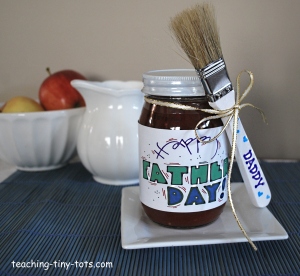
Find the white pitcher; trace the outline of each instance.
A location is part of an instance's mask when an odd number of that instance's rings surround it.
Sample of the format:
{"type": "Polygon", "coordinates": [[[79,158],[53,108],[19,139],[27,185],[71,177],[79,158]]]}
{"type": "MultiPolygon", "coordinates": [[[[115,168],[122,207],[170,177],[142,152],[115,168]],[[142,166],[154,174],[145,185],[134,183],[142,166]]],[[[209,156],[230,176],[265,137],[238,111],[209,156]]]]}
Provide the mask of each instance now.
{"type": "Polygon", "coordinates": [[[92,173],[93,177],[96,181],[104,184],[119,185],[124,185],[138,183],[139,166],[138,157],[138,121],[141,111],[143,103],[143,95],[141,91],[144,83],[137,81],[107,81],[101,82],[78,80],[72,80],[71,85],[79,91],[85,99],[86,105],[86,110],[80,127],[77,144],[77,149],[79,157],[86,169],[92,173]]]}

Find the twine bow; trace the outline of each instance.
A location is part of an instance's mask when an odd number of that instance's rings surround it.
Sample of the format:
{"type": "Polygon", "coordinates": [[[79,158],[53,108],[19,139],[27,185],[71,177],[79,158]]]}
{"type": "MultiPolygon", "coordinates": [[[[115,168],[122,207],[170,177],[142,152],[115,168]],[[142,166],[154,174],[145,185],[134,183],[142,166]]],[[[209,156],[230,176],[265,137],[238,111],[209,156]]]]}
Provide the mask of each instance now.
{"type": "Polygon", "coordinates": [[[228,171],[228,180],[227,184],[228,190],[228,199],[235,219],[240,229],[251,245],[256,252],[257,248],[250,238],[247,234],[240,221],[237,216],[232,199],[231,188],[231,177],[234,157],[236,149],[237,137],[237,131],[238,125],[239,113],[241,109],[247,106],[251,107],[259,111],[262,116],[264,122],[266,122],[266,117],[261,109],[249,103],[240,104],[248,94],[253,87],[254,79],[252,72],[245,70],[239,73],[237,77],[237,81],[236,102],[231,108],[223,110],[211,109],[203,109],[201,110],[207,113],[214,114],[199,121],[195,128],[195,134],[198,140],[204,144],[209,143],[217,139],[223,133],[233,119],[232,144],[230,156],[230,161],[228,171]],[[205,122],[214,119],[225,118],[228,117],[228,118],[221,131],[216,136],[211,139],[207,141],[202,141],[198,135],[196,130],[199,126],[205,122]],[[240,97],[240,79],[241,75],[246,72],[250,78],[250,83],[243,93],[240,97]]]}
{"type": "Polygon", "coordinates": [[[240,110],[246,106],[251,107],[259,111],[262,116],[264,122],[266,122],[266,117],[261,109],[249,103],[240,104],[248,94],[253,87],[254,79],[252,72],[244,70],[238,74],[237,79],[237,84],[236,99],[235,103],[231,108],[223,110],[213,109],[201,109],[185,105],[170,102],[154,100],[149,98],[145,96],[145,101],[149,103],[173,108],[177,108],[187,110],[197,110],[208,113],[213,115],[205,118],[199,121],[195,127],[195,133],[197,140],[204,144],[212,142],[222,135],[232,120],[233,120],[232,145],[230,155],[230,159],[228,171],[228,179],[227,183],[228,193],[228,198],[231,208],[232,212],[237,223],[240,229],[244,235],[255,251],[257,250],[257,248],[248,235],[240,222],[236,213],[232,199],[231,188],[231,177],[234,157],[236,149],[237,137],[237,131],[239,115],[240,110]],[[209,140],[204,141],[198,136],[197,130],[204,122],[215,119],[225,118],[229,117],[221,130],[216,136],[209,140]],[[240,79],[241,75],[246,72],[250,78],[250,82],[242,95],[240,97],[240,79]]]}
{"type": "MultiPolygon", "coordinates": [[[[234,105],[231,108],[222,110],[214,109],[198,109],[204,112],[211,114],[214,114],[214,116],[210,116],[203,119],[198,122],[195,128],[195,134],[198,140],[205,144],[215,141],[219,137],[220,137],[228,126],[231,120],[233,119],[233,127],[237,128],[238,121],[239,115],[239,111],[243,108],[247,106],[251,107],[259,111],[262,116],[264,122],[266,122],[266,117],[261,109],[249,103],[240,104],[243,100],[248,94],[253,87],[254,79],[252,71],[243,70],[238,74],[237,78],[237,82],[236,101],[234,105]],[[228,117],[228,118],[222,129],[219,134],[214,137],[210,140],[202,141],[198,135],[197,132],[198,127],[205,122],[214,119],[225,118],[228,117]],[[246,72],[250,78],[250,83],[240,98],[240,79],[241,75],[246,72]]],[[[237,132],[233,132],[233,136],[236,136],[237,132]]]]}

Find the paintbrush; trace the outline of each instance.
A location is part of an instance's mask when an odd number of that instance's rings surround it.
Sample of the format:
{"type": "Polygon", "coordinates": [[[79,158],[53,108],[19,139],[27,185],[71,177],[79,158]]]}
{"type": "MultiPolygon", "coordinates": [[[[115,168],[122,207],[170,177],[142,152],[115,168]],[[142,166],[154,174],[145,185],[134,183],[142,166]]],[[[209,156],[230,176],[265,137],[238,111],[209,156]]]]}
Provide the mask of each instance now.
{"type": "MultiPolygon", "coordinates": [[[[236,104],[235,93],[227,71],[226,65],[223,56],[220,41],[219,33],[215,17],[214,8],[212,5],[206,3],[202,4],[198,4],[191,8],[185,10],[173,17],[170,22],[170,28],[175,38],[190,60],[201,80],[210,104],[214,109],[223,110],[231,108],[236,104]]],[[[258,207],[264,207],[269,204],[271,197],[271,193],[266,179],[242,125],[239,119],[236,140],[236,144],[235,157],[250,198],[253,204],[258,207]]],[[[231,121],[225,130],[232,146],[233,128],[233,124],[231,121]]],[[[222,118],[224,125],[229,118],[222,118]]]]}

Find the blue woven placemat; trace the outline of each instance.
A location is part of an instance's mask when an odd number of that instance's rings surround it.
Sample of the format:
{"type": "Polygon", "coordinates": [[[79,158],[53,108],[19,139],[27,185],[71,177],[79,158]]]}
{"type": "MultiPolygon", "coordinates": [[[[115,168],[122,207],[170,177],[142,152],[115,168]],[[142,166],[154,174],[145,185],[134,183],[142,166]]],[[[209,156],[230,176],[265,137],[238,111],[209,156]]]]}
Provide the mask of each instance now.
{"type": "MultiPolygon", "coordinates": [[[[269,182],[273,197],[268,208],[289,234],[289,240],[280,240],[257,242],[258,252],[254,252],[249,243],[220,244],[212,245],[125,250],[121,248],[120,219],[120,208],[122,187],[103,185],[94,181],[90,173],[79,163],[71,164],[63,168],[51,171],[34,173],[18,171],[0,184],[0,275],[181,275],[300,275],[300,239],[299,235],[300,225],[300,163],[274,163],[262,162],[262,167],[269,182]]],[[[243,181],[236,166],[233,173],[233,181],[243,181]]]]}

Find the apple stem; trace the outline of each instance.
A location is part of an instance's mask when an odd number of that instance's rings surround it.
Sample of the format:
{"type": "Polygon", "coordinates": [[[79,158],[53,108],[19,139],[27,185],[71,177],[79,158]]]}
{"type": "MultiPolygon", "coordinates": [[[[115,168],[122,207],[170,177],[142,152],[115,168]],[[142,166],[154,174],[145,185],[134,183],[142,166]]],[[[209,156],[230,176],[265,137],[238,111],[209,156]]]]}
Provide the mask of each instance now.
{"type": "Polygon", "coordinates": [[[49,67],[47,67],[46,70],[48,73],[50,77],[51,73],[51,72],[49,67]]]}

